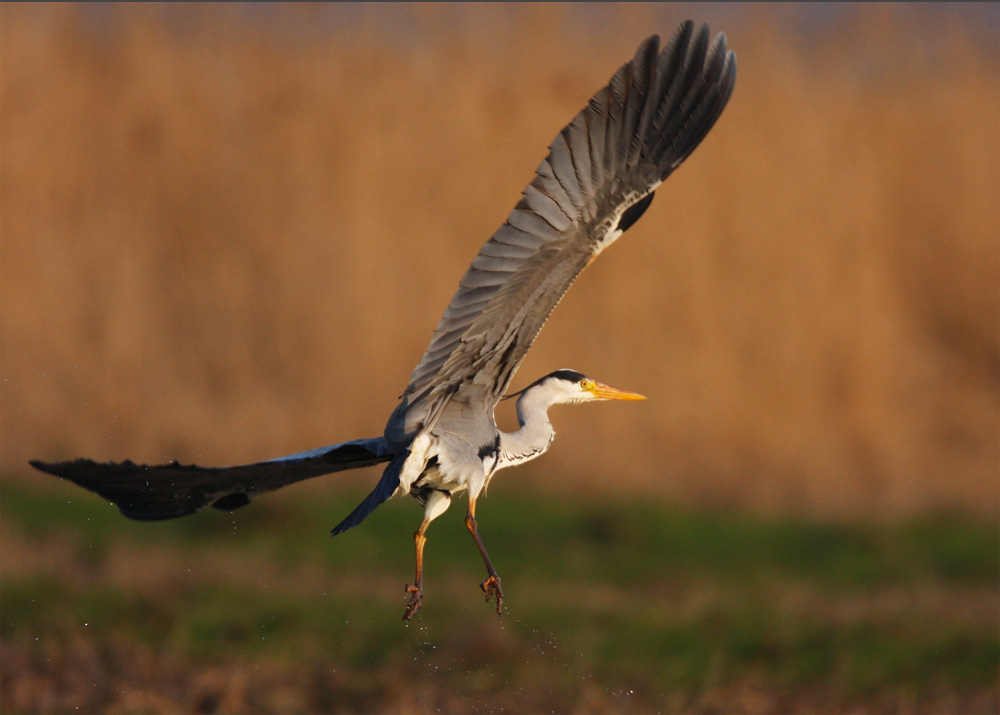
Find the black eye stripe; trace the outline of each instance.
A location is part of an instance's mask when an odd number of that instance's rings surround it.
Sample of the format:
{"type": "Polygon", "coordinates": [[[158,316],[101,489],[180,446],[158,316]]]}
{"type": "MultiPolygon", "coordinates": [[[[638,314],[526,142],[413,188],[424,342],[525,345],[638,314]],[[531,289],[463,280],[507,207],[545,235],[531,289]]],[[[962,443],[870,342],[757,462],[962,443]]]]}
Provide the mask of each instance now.
{"type": "Polygon", "coordinates": [[[545,377],[561,379],[570,382],[579,382],[581,383],[587,379],[583,374],[574,370],[566,369],[560,369],[545,377]]]}

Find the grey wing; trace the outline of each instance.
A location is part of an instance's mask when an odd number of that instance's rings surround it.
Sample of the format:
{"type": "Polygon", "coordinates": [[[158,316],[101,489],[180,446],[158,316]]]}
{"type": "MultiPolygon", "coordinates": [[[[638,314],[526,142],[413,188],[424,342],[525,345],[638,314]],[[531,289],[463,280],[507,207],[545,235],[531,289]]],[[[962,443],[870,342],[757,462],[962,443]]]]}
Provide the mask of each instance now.
{"type": "Polygon", "coordinates": [[[139,520],[160,520],[188,515],[206,506],[230,510],[246,505],[256,496],[302,480],[338,471],[363,467],[391,460],[393,456],[382,438],[356,440],[258,463],[228,467],[203,467],[173,463],[152,466],[141,465],[128,461],[117,463],[99,463],[85,459],[56,463],[30,462],[37,469],[69,480],[114,502],[126,517],[139,520]]]}
{"type": "Polygon", "coordinates": [[[661,51],[657,35],[641,43],[633,60],[623,66],[549,146],[550,151],[505,223],[479,251],[433,334],[429,348],[413,372],[403,400],[386,432],[391,441],[403,436],[391,431],[403,428],[406,433],[432,422],[452,397],[461,391],[463,400],[493,406],[506,389],[515,370],[559,300],[588,262],[638,219],[650,203],[653,191],[697,146],[721,114],[732,92],[737,64],[721,33],[710,44],[708,26],[695,27],[689,22],[682,25],[661,51]]]}

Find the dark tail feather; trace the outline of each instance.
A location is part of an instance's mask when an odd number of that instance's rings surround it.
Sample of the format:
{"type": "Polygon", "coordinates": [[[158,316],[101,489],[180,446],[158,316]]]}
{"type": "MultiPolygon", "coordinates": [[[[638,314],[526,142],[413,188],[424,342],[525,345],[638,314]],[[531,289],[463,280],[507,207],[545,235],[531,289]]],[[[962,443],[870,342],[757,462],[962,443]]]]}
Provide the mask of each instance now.
{"type": "Polygon", "coordinates": [[[393,458],[392,462],[385,469],[382,477],[374,489],[355,510],[331,531],[331,535],[337,535],[359,524],[376,508],[392,496],[400,482],[400,473],[410,451],[407,450],[393,458]]]}
{"type": "Polygon", "coordinates": [[[125,517],[138,520],[163,520],[191,514],[206,506],[230,511],[245,505],[258,495],[296,482],[334,472],[368,466],[393,459],[381,437],[353,441],[252,464],[231,467],[209,468],[175,463],[153,466],[141,465],[128,461],[117,463],[99,463],[85,459],[57,463],[29,462],[36,469],[65,478],[114,502],[125,517]]]}

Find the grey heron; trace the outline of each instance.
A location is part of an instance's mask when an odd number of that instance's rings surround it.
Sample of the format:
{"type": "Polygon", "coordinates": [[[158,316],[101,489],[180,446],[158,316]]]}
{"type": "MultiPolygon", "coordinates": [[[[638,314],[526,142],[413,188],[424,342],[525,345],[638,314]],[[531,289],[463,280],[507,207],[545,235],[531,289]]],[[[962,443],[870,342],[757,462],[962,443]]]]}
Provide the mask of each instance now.
{"type": "Polygon", "coordinates": [[[423,595],[423,553],[428,525],[448,508],[455,493],[468,492],[466,524],[484,560],[488,577],[480,586],[500,614],[503,600],[500,580],[477,531],[476,502],[497,471],[538,457],[550,447],[554,434],[547,412],[552,405],[600,400],[638,400],[644,397],[604,385],[572,370],[556,370],[517,393],[517,431],[499,431],[493,413],[543,324],[579,273],[644,214],[661,182],[697,147],[725,108],[734,86],[737,62],[722,33],[710,40],[708,27],[685,22],[662,48],[658,36],[650,37],[558,135],[507,220],[483,246],[462,279],[381,436],[350,441],[248,465],[212,468],[177,463],[148,466],[131,462],[99,463],[85,459],[54,463],[30,462],[38,469],[69,480],[114,502],[124,516],[139,520],[169,519],[190,514],[206,506],[231,511],[266,493],[298,481],[343,470],[388,463],[372,493],[331,532],[336,535],[356,526],[393,494],[411,494],[424,508],[423,520],[414,535],[416,569],[403,619],[410,619],[421,606],[423,595]]]}

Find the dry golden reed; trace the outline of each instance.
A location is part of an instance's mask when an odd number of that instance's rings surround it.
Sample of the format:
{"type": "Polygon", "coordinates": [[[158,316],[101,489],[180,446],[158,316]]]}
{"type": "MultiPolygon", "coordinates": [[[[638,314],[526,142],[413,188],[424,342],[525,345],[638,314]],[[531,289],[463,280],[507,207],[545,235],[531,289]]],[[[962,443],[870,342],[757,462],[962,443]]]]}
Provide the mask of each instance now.
{"type": "MultiPolygon", "coordinates": [[[[580,7],[386,7],[370,11],[323,7],[48,7],[0,7],[0,289],[3,479],[19,478],[28,458],[173,459],[209,464],[250,461],[379,432],[469,259],[511,209],[554,134],[650,32],[670,33],[679,16],[641,6],[605,7],[582,19],[580,7]]],[[[1000,95],[995,40],[986,48],[959,23],[921,24],[915,10],[876,6],[839,17],[837,28],[800,34],[774,9],[722,22],[741,64],[733,101],[704,143],[660,191],[645,218],[585,273],[556,313],[518,374],[515,387],[553,369],[569,366],[651,398],[645,403],[560,410],[554,417],[561,437],[547,458],[496,483],[506,490],[528,480],[560,490],[641,490],[681,502],[848,516],[963,508],[998,513],[1000,196],[1000,95]]]]}

